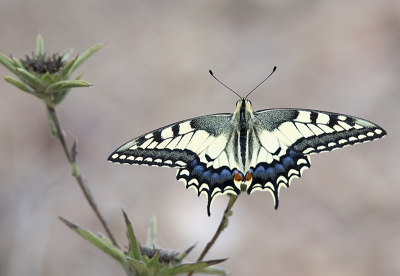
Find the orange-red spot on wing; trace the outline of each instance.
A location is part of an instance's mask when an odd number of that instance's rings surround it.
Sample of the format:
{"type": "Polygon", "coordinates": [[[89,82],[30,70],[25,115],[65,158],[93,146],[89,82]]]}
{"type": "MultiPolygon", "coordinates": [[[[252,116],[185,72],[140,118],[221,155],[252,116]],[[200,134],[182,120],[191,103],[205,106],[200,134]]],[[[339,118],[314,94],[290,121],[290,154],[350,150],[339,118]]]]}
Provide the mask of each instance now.
{"type": "Polygon", "coordinates": [[[249,170],[249,172],[247,172],[246,177],[246,182],[253,180],[252,179],[252,174],[249,170]]]}
{"type": "Polygon", "coordinates": [[[240,172],[236,171],[233,178],[234,178],[234,181],[239,182],[243,181],[243,179],[244,179],[242,174],[240,172]]]}

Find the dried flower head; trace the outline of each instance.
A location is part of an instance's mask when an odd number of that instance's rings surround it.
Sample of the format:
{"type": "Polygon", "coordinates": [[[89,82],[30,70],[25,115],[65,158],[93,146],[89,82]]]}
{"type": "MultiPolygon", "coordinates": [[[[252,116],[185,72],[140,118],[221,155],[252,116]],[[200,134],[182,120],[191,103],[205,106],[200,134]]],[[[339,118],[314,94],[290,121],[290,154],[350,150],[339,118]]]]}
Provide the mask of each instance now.
{"type": "Polygon", "coordinates": [[[20,60],[25,69],[34,73],[37,75],[41,75],[47,73],[48,71],[51,75],[52,74],[60,72],[66,63],[67,62],[62,59],[62,56],[57,53],[52,55],[51,57],[46,57],[46,53],[37,55],[34,54],[36,53],[32,53],[32,58],[31,58],[27,55],[26,55],[24,60],[22,59],[20,60]]]}
{"type": "Polygon", "coordinates": [[[145,246],[140,246],[140,250],[142,255],[148,257],[146,258],[151,259],[156,255],[158,255],[159,262],[165,264],[174,263],[178,263],[180,260],[178,258],[179,253],[175,251],[170,251],[158,248],[151,247],[145,246]]]}

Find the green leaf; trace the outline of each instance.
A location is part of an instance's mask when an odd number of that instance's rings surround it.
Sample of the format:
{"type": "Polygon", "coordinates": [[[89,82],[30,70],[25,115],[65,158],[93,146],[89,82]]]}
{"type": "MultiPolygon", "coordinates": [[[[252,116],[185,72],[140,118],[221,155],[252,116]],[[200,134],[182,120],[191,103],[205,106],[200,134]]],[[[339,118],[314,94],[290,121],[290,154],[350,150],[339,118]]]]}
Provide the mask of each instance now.
{"type": "Polygon", "coordinates": [[[198,262],[191,264],[185,264],[179,265],[173,268],[172,270],[174,273],[175,274],[187,273],[191,271],[196,271],[196,272],[201,269],[203,269],[209,266],[220,263],[226,260],[227,259],[219,259],[221,260],[204,261],[198,262]]]}
{"type": "Polygon", "coordinates": [[[4,66],[9,70],[15,74],[17,74],[16,71],[16,67],[10,59],[4,55],[0,53],[0,63],[4,66]]]}
{"type": "Polygon", "coordinates": [[[69,75],[69,72],[72,66],[76,61],[78,57],[77,55],[76,57],[70,60],[63,68],[61,74],[62,79],[68,79],[69,75]]]}
{"type": "Polygon", "coordinates": [[[61,81],[61,77],[60,73],[56,72],[57,73],[53,73],[52,76],[53,82],[56,82],[61,81]]]}
{"type": "Polygon", "coordinates": [[[36,76],[30,73],[26,70],[21,68],[16,68],[17,75],[24,80],[34,89],[38,91],[43,92],[45,89],[40,79],[36,76]]]}
{"type": "Polygon", "coordinates": [[[56,106],[57,105],[67,96],[67,95],[70,91],[72,89],[68,89],[64,90],[58,93],[54,94],[53,100],[52,100],[56,106]]]}
{"type": "Polygon", "coordinates": [[[225,269],[218,267],[212,266],[208,266],[210,267],[206,267],[198,270],[195,272],[197,273],[212,275],[228,275],[229,273],[229,271],[225,269]]]}
{"type": "Polygon", "coordinates": [[[191,251],[195,246],[197,244],[195,244],[191,246],[187,249],[179,254],[176,258],[177,260],[181,262],[191,251]]]}
{"type": "Polygon", "coordinates": [[[69,58],[73,51],[74,51],[73,48],[69,48],[69,49],[64,50],[62,54],[61,55],[62,61],[66,62],[69,58]]]}
{"type": "Polygon", "coordinates": [[[147,267],[150,275],[157,275],[157,273],[160,269],[161,265],[159,261],[159,256],[158,254],[154,254],[154,255],[147,263],[147,267]]]}
{"type": "Polygon", "coordinates": [[[27,92],[31,94],[37,94],[39,93],[35,93],[30,89],[24,83],[20,82],[20,81],[8,76],[6,76],[4,77],[5,81],[6,81],[12,84],[21,90],[25,92],[27,92]]]}
{"type": "Polygon", "coordinates": [[[128,265],[129,265],[134,268],[130,269],[133,272],[137,272],[133,274],[135,275],[140,276],[148,276],[150,275],[148,269],[146,265],[143,261],[139,261],[135,259],[130,257],[126,257],[127,261],[128,261],[128,265]],[[137,271],[134,271],[133,270],[134,269],[135,270],[137,271]]]}
{"type": "Polygon", "coordinates": [[[140,249],[140,247],[139,243],[136,238],[134,232],[133,227],[127,215],[124,210],[122,210],[126,225],[128,234],[128,236],[130,247],[129,246],[130,249],[127,255],[128,256],[138,261],[142,261],[143,259],[140,249]]]}
{"type": "Polygon", "coordinates": [[[43,76],[42,74],[41,80],[44,86],[47,87],[50,85],[54,83],[54,81],[52,75],[53,74],[51,74],[47,71],[43,76]]]}
{"type": "Polygon", "coordinates": [[[76,232],[85,239],[115,259],[119,262],[120,262],[125,268],[127,263],[126,258],[123,251],[116,247],[112,245],[111,241],[106,238],[103,236],[98,236],[87,230],[77,225],[76,225],[61,217],[59,217],[63,222],[73,230],[76,232]]]}
{"type": "Polygon", "coordinates": [[[37,36],[36,45],[36,57],[41,56],[41,57],[44,56],[44,42],[43,38],[40,34],[37,36]]]}
{"type": "Polygon", "coordinates": [[[146,246],[151,248],[155,248],[156,246],[156,241],[157,223],[157,219],[155,215],[154,214],[151,218],[148,229],[146,246]]]}
{"type": "Polygon", "coordinates": [[[93,85],[88,82],[79,80],[67,80],[65,81],[60,81],[52,84],[48,86],[46,90],[45,89],[45,94],[53,94],[57,92],[59,92],[65,89],[68,89],[76,87],[89,87],[93,85]]]}
{"type": "MultiPolygon", "coordinates": [[[[56,105],[60,103],[67,95],[70,91],[72,89],[68,89],[61,91],[62,92],[56,94],[53,100],[53,101],[56,105]]],[[[75,80],[79,80],[83,75],[83,73],[81,74],[75,78],[75,80]]]]}
{"type": "MultiPolygon", "coordinates": [[[[192,271],[196,272],[199,270],[211,265],[212,264],[208,264],[208,262],[204,261],[199,261],[201,262],[182,264],[174,266],[173,267],[169,266],[162,267],[157,275],[161,275],[165,276],[170,275],[176,275],[181,274],[188,273],[192,271]]],[[[221,262],[223,261],[225,260],[221,260],[221,262]]]]}
{"type": "Polygon", "coordinates": [[[83,73],[79,75],[75,78],[75,80],[79,80],[83,75],[85,73],[83,73]]]}
{"type": "Polygon", "coordinates": [[[93,46],[87,50],[81,55],[79,55],[77,59],[71,67],[68,72],[65,72],[65,74],[66,78],[70,78],[69,77],[82,63],[94,53],[103,47],[105,45],[102,43],[100,43],[93,46]]]}
{"type": "Polygon", "coordinates": [[[13,57],[11,57],[11,59],[13,63],[14,66],[20,68],[24,69],[24,67],[22,63],[17,58],[13,57]]]}

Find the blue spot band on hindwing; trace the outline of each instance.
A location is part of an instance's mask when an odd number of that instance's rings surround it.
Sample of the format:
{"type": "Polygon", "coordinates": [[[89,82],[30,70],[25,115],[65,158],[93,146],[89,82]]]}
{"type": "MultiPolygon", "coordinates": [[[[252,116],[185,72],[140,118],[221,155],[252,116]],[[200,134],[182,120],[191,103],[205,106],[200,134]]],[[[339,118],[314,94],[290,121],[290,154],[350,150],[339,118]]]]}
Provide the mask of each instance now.
{"type": "Polygon", "coordinates": [[[290,184],[290,180],[294,177],[300,178],[302,169],[310,168],[311,164],[306,156],[295,151],[288,148],[288,151],[285,155],[281,157],[280,161],[275,160],[270,164],[264,162],[257,164],[256,168],[252,168],[250,170],[253,174],[253,180],[247,191],[249,195],[255,187],[259,187],[257,184],[261,185],[261,189],[269,189],[274,196],[275,202],[275,209],[277,209],[279,204],[279,186],[283,184],[288,188],[290,184]]]}
{"type": "Polygon", "coordinates": [[[233,173],[228,167],[224,166],[216,169],[212,167],[207,168],[206,164],[201,162],[197,156],[186,168],[178,169],[177,180],[185,179],[186,184],[186,188],[192,187],[192,186],[196,188],[198,196],[204,192],[207,194],[207,210],[209,217],[211,213],[210,210],[212,201],[216,195],[223,193],[227,191],[233,191],[231,192],[239,196],[240,191],[235,185],[233,179],[233,173]],[[189,175],[179,174],[184,170],[189,171],[189,175]]]}
{"type": "MultiPolygon", "coordinates": [[[[281,157],[279,161],[275,160],[269,164],[265,162],[257,164],[256,168],[250,168],[249,172],[252,174],[252,181],[247,190],[248,195],[252,192],[253,188],[269,189],[273,194],[275,202],[275,210],[279,206],[279,186],[284,185],[288,188],[292,178],[297,177],[301,177],[301,171],[310,167],[311,165],[307,157],[293,150],[288,149],[287,153],[281,157]]],[[[216,195],[229,191],[238,195],[242,192],[236,186],[234,182],[234,174],[238,172],[236,168],[232,170],[225,166],[216,169],[212,167],[207,168],[206,164],[201,162],[197,156],[186,168],[178,169],[177,178],[179,180],[184,179],[186,183],[186,188],[195,187],[199,197],[202,192],[206,193],[208,202],[207,207],[208,216],[210,213],[211,203],[216,195]],[[190,174],[180,174],[182,170],[187,170],[190,174]]],[[[239,173],[243,176],[243,172],[239,173]]]]}

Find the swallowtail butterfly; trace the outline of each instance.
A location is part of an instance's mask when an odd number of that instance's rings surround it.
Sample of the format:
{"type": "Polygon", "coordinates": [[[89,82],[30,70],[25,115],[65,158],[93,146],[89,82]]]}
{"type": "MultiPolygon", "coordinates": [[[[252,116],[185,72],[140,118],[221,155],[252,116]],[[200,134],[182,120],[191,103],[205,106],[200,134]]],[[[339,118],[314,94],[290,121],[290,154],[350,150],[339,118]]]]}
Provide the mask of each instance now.
{"type": "Polygon", "coordinates": [[[304,170],[310,168],[310,155],[334,150],[340,148],[381,138],[386,135],[385,130],[370,121],[355,117],[336,113],[313,110],[284,108],[253,111],[251,103],[247,98],[254,89],[245,97],[240,97],[233,114],[217,114],[198,117],[171,124],[140,136],[126,143],[113,152],[108,158],[110,162],[177,168],[176,179],[185,182],[186,188],[194,187],[198,195],[205,193],[207,200],[207,210],[209,217],[212,202],[216,196],[229,193],[238,195],[245,191],[250,194],[257,190],[265,190],[271,192],[274,200],[275,209],[278,208],[280,187],[289,187],[292,179],[301,177],[304,170]]]}

